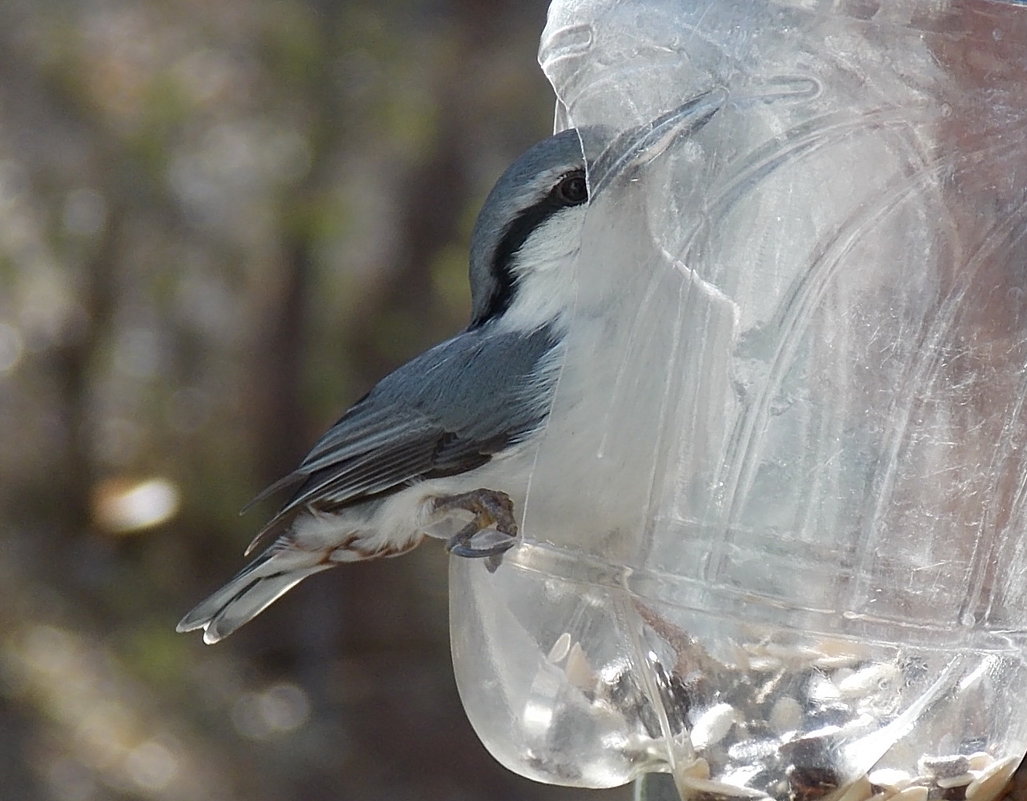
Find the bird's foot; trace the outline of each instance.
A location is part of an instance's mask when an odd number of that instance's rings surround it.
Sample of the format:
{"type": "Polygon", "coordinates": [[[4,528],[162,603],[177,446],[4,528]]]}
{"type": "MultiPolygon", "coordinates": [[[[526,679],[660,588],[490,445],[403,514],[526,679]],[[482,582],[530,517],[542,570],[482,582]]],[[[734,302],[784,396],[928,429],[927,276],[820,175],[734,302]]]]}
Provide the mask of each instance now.
{"type": "Polygon", "coordinates": [[[446,546],[449,552],[465,558],[487,558],[486,567],[493,573],[501,562],[502,554],[514,545],[518,530],[513,513],[513,503],[509,496],[502,492],[481,488],[470,492],[434,499],[434,511],[447,511],[457,509],[468,511],[474,515],[474,519],[449,539],[446,546]],[[505,536],[503,540],[483,547],[474,545],[472,541],[479,533],[490,528],[505,536]]]}

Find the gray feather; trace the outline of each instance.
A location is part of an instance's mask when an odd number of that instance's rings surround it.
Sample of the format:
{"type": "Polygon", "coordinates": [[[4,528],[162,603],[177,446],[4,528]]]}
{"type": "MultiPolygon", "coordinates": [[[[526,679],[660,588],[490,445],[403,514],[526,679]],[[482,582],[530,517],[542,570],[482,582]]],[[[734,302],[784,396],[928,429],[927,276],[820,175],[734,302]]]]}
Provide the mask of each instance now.
{"type": "Polygon", "coordinates": [[[296,552],[289,552],[280,547],[268,550],[245,567],[227,583],[184,616],[177,626],[179,632],[203,628],[210,631],[211,622],[229,615],[231,619],[219,635],[217,631],[211,631],[207,641],[212,642],[228,633],[256,614],[305,576],[327,567],[318,563],[318,557],[296,552]]]}
{"type": "Polygon", "coordinates": [[[279,488],[300,485],[265,530],[272,530],[306,505],[335,510],[421,479],[464,472],[488,462],[492,456],[535,430],[546,417],[552,381],[541,373],[556,346],[556,339],[547,326],[531,332],[498,332],[493,325],[470,330],[423,353],[382,380],[368,395],[354,406],[317,442],[297,470],[267,489],[261,497],[279,488]]]}

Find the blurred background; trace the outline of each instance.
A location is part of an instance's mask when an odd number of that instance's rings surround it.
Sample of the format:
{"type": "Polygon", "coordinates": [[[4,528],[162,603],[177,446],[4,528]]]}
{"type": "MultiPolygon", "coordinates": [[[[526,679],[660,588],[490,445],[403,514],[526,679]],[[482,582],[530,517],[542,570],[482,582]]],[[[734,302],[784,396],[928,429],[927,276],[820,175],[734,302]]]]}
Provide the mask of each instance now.
{"type": "Polygon", "coordinates": [[[346,0],[3,0],[0,20],[0,799],[389,799],[627,799],[627,790],[593,793],[538,786],[511,775],[492,761],[469,729],[456,694],[448,653],[446,555],[436,542],[398,560],[356,565],[313,578],[216,648],[173,631],[181,614],[243,566],[242,550],[274,506],[267,503],[240,519],[238,511],[256,492],[291,468],[320,433],[387,371],[463,326],[467,319],[466,250],[474,215],[495,178],[520,151],[551,131],[553,98],[534,58],[547,7],[545,0],[346,0]]]}

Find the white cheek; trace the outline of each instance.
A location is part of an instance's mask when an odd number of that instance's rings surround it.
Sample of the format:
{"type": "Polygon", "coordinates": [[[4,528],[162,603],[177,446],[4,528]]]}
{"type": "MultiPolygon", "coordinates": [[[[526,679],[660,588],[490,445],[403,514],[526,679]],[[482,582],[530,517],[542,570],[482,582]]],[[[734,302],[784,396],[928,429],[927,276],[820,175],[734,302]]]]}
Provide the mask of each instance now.
{"type": "Polygon", "coordinates": [[[587,206],[578,206],[559,212],[548,219],[531,235],[518,252],[516,271],[522,274],[522,279],[530,277],[532,273],[550,270],[566,264],[580,249],[583,225],[587,206]]]}
{"type": "Polygon", "coordinates": [[[503,324],[518,329],[530,329],[557,320],[573,305],[576,289],[574,262],[580,249],[581,235],[586,207],[582,206],[564,211],[545,222],[524,244],[516,255],[514,269],[518,277],[515,299],[503,316],[503,324]]]}

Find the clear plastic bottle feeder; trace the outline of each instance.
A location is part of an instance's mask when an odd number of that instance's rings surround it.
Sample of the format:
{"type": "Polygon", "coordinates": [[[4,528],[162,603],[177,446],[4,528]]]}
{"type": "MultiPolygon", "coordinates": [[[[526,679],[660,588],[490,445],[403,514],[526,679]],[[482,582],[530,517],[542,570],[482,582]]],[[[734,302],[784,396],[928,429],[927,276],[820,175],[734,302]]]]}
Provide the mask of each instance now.
{"type": "Polygon", "coordinates": [[[907,801],[937,798],[988,801],[1002,789],[1027,747],[1027,7],[1011,3],[933,0],[556,0],[542,41],[541,62],[559,97],[558,126],[580,128],[593,187],[606,180],[588,212],[574,269],[581,295],[572,315],[607,321],[602,338],[569,338],[563,371],[603,368],[601,411],[587,429],[566,430],[562,412],[578,402],[561,383],[524,506],[523,541],[493,574],[479,561],[452,559],[451,606],[454,666],[466,711],[485,745],[510,770],[544,782],[591,787],[617,786],[647,772],[670,772],[682,796],[862,801],[878,793],[907,801]],[[716,112],[688,134],[654,138],[650,122],[694,98],[716,112]],[[618,151],[649,164],[617,179],[618,151]]]}

